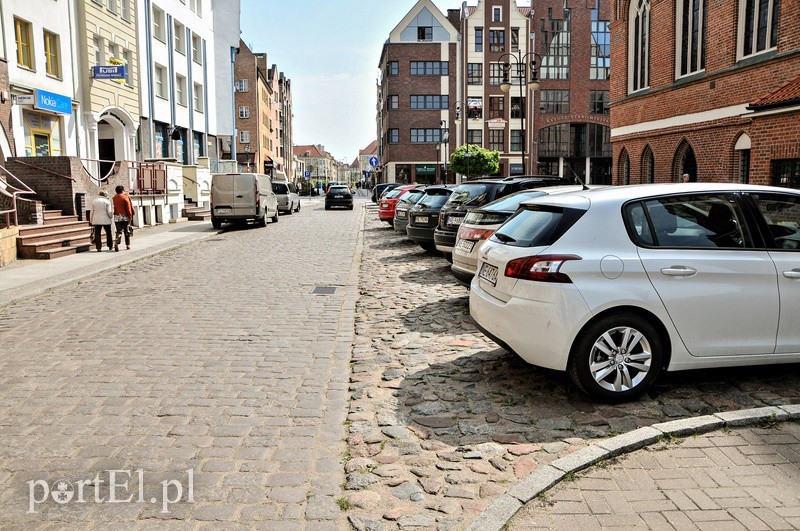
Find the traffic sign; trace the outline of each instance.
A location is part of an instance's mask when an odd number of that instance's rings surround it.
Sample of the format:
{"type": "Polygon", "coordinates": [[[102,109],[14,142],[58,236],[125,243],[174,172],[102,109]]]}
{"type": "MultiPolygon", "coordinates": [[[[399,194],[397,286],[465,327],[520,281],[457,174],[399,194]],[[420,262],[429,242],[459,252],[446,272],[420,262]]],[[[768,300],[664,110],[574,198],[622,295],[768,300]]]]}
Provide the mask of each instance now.
{"type": "Polygon", "coordinates": [[[374,156],[369,159],[369,164],[370,164],[372,168],[376,169],[379,165],[380,163],[378,158],[374,156]]]}
{"type": "Polygon", "coordinates": [[[311,176],[311,172],[309,171],[305,171],[305,177],[309,177],[311,176]]]}

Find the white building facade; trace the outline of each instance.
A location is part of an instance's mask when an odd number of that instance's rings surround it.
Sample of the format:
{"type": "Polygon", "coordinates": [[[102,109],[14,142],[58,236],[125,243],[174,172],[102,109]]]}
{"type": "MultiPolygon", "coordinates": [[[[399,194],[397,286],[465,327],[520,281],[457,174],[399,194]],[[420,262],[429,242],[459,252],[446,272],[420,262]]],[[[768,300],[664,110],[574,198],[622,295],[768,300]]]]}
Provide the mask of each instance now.
{"type": "Polygon", "coordinates": [[[240,21],[241,11],[240,0],[226,0],[215,2],[213,12],[213,28],[214,66],[213,73],[215,80],[215,89],[214,110],[216,118],[216,129],[211,132],[218,138],[215,153],[208,153],[213,158],[222,158],[218,155],[224,151],[233,153],[232,160],[235,160],[235,147],[231,152],[231,143],[236,141],[235,120],[234,86],[235,82],[234,75],[235,56],[238,52],[238,48],[240,36],[240,21]]]}

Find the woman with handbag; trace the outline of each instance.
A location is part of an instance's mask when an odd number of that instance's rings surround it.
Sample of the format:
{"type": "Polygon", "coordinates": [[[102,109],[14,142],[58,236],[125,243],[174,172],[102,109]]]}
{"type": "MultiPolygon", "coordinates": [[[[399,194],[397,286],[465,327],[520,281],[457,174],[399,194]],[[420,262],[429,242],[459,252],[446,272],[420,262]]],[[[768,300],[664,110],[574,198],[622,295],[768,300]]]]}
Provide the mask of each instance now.
{"type": "Polygon", "coordinates": [[[113,198],[114,215],[114,219],[116,230],[116,238],[114,248],[118,253],[123,234],[128,251],[131,247],[130,239],[131,235],[130,227],[134,216],[134,212],[131,200],[129,196],[125,191],[124,187],[120,185],[115,188],[116,194],[113,198]]]}
{"type": "Polygon", "coordinates": [[[112,232],[111,227],[113,210],[111,201],[108,198],[108,193],[104,190],[100,190],[98,198],[91,202],[90,219],[90,223],[92,226],[92,241],[95,245],[97,252],[101,252],[102,248],[102,232],[105,231],[108,250],[112,250],[112,232]]]}

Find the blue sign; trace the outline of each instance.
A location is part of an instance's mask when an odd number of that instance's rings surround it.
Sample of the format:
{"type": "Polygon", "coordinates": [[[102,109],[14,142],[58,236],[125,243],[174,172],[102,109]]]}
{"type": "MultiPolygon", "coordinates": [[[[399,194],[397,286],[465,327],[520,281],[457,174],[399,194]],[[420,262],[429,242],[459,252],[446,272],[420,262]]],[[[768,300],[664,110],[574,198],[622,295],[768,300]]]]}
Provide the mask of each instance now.
{"type": "Polygon", "coordinates": [[[126,79],[126,66],[122,65],[114,65],[112,66],[96,66],[92,67],[93,78],[98,79],[126,79]]]}
{"type": "Polygon", "coordinates": [[[378,167],[380,163],[378,158],[374,156],[369,159],[369,163],[373,169],[378,167]]]}
{"type": "Polygon", "coordinates": [[[311,176],[311,172],[309,171],[305,171],[305,177],[309,177],[311,176]]]}
{"type": "Polygon", "coordinates": [[[72,100],[70,97],[57,94],[37,89],[36,92],[36,97],[35,108],[68,115],[72,114],[72,100]]]}

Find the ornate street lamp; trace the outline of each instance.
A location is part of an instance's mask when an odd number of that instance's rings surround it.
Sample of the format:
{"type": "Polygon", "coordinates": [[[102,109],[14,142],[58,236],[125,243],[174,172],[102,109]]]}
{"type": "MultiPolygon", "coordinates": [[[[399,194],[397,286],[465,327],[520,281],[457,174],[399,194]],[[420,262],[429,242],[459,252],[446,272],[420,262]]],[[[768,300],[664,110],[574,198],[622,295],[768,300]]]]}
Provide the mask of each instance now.
{"type": "Polygon", "coordinates": [[[520,98],[525,102],[521,113],[522,129],[522,165],[523,175],[527,174],[526,154],[527,140],[526,118],[529,105],[527,99],[524,87],[527,86],[530,91],[535,91],[539,89],[540,85],[538,74],[537,58],[540,64],[543,60],[537,52],[529,52],[523,55],[518,52],[517,54],[511,53],[506,53],[501,56],[500,60],[507,60],[503,65],[503,79],[500,87],[503,92],[510,92],[512,85],[510,78],[510,74],[513,66],[515,66],[517,74],[522,73],[522,82],[519,83],[520,89],[520,98]],[[528,65],[530,68],[530,79],[528,79],[528,65]]]}

